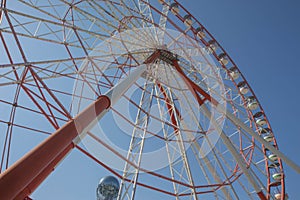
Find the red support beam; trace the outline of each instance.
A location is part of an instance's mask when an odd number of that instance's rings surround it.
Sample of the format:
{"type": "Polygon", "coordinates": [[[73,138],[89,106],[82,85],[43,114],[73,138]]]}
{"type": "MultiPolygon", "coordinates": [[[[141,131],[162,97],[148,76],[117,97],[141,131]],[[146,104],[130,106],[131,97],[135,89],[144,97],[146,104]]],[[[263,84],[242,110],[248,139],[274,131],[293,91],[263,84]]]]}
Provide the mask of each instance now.
{"type": "Polygon", "coordinates": [[[63,126],[54,133],[43,142],[10,167],[0,175],[0,195],[1,199],[18,199],[22,200],[32,193],[35,188],[53,171],[55,166],[75,147],[73,140],[80,134],[103,112],[110,107],[110,99],[105,96],[100,96],[97,100],[78,115],[63,126]]]}
{"type": "Polygon", "coordinates": [[[187,76],[183,71],[179,65],[177,60],[174,60],[173,63],[173,65],[176,70],[182,78],[189,88],[192,93],[199,103],[201,105],[207,100],[211,102],[214,106],[218,106],[218,101],[216,100],[209,94],[200,87],[187,77],[187,76]],[[197,92],[201,94],[204,98],[203,99],[198,96],[197,92]]]}
{"type": "Polygon", "coordinates": [[[33,181],[31,181],[24,190],[17,195],[15,199],[18,200],[23,200],[25,195],[26,196],[27,196],[31,194],[49,175],[53,172],[55,168],[59,163],[59,162],[63,160],[66,156],[75,146],[76,145],[72,143],[55,158],[33,181]]]}

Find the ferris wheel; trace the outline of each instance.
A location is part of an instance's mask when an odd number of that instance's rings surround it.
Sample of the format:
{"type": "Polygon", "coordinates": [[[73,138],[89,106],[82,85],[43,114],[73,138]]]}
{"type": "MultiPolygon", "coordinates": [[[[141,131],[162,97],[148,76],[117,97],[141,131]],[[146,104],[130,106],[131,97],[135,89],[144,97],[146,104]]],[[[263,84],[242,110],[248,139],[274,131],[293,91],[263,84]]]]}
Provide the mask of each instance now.
{"type": "Polygon", "coordinates": [[[4,199],[29,199],[30,194],[43,182],[66,156],[75,148],[117,178],[120,184],[111,178],[120,187],[115,198],[120,200],[141,199],[147,194],[153,199],[287,199],[283,162],[300,173],[300,167],[279,151],[275,136],[265,113],[254,92],[237,66],[224,49],[200,22],[178,0],[87,0],[83,1],[51,0],[20,0],[12,2],[2,0],[0,14],[0,111],[0,147],[1,151],[0,176],[0,197],[4,199]]]}

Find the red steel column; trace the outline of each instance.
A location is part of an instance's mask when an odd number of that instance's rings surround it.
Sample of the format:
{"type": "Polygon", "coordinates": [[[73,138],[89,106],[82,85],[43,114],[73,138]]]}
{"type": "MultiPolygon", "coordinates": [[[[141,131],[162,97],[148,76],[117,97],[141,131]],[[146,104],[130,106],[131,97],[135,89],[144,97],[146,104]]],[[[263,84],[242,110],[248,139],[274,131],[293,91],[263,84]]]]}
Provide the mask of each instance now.
{"type": "Polygon", "coordinates": [[[106,96],[100,96],[97,100],[88,107],[73,119],[63,126],[50,136],[43,142],[32,150],[0,175],[0,199],[7,200],[18,199],[22,200],[32,192],[37,186],[40,183],[49,175],[54,168],[75,146],[73,141],[77,136],[83,132],[86,127],[90,124],[104,111],[110,107],[110,99],[106,96]]]}
{"type": "Polygon", "coordinates": [[[37,189],[42,182],[55,170],[55,168],[67,155],[67,154],[76,146],[72,143],[55,158],[43,171],[26,186],[27,187],[14,198],[17,200],[24,200],[24,196],[28,196],[37,189]]]}

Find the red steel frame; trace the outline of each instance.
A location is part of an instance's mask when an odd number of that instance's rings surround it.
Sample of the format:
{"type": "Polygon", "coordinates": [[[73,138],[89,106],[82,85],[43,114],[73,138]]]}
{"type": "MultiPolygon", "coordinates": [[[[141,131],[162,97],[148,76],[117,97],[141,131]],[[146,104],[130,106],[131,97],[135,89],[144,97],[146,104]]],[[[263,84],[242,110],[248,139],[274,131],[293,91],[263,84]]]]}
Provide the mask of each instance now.
{"type": "MultiPolygon", "coordinates": [[[[100,114],[111,105],[108,97],[104,96],[100,96],[99,99],[79,115],[64,126],[59,129],[45,141],[16,163],[0,175],[0,197],[6,199],[23,199],[33,191],[51,172],[54,168],[76,145],[72,142],[78,135],[89,123],[95,119],[92,115],[88,115],[88,113],[92,112],[100,114]],[[83,125],[80,131],[74,124],[75,120],[79,122],[83,125]],[[33,165],[38,167],[32,168],[33,165]],[[33,164],[34,161],[37,165],[33,164]]],[[[188,84],[196,99],[198,100],[199,104],[203,104],[207,100],[212,101],[210,102],[215,105],[219,104],[199,87],[189,80],[176,62],[174,64],[175,69],[180,73],[182,77],[188,84]],[[204,100],[200,98],[197,92],[204,96],[204,100]]],[[[268,183],[268,188],[270,191],[271,186],[269,170],[266,161],[266,166],[269,178],[268,183]]],[[[282,194],[285,194],[284,177],[282,180],[282,194]]],[[[30,71],[37,81],[39,81],[38,77],[31,69],[30,71]]],[[[258,194],[262,200],[267,198],[263,194],[258,194]]],[[[6,1],[2,0],[1,3],[1,7],[5,7],[6,1]]],[[[186,13],[191,14],[175,0],[186,13]]],[[[0,18],[7,13],[3,12],[0,12],[0,18]]],[[[210,33],[205,29],[212,39],[216,41],[210,33]]],[[[218,44],[224,53],[226,51],[218,44]]],[[[280,160],[280,168],[282,171],[282,164],[280,160]]],[[[193,19],[203,27],[194,17],[193,19]]],[[[230,57],[228,56],[229,60],[234,64],[230,57]]],[[[201,41],[206,45],[207,41],[201,41]]],[[[247,84],[253,94],[251,87],[247,84]]],[[[25,91],[29,90],[23,86],[25,91]]],[[[275,139],[273,143],[277,146],[275,139]]],[[[263,111],[261,105],[259,105],[261,110],[263,111]]],[[[26,61],[25,57],[23,54],[24,61],[26,61]]],[[[177,16],[181,19],[184,19],[180,16],[177,16]]],[[[243,79],[245,80],[242,74],[240,73],[243,79]]],[[[271,127],[268,122],[269,129],[271,127]]],[[[21,51],[21,46],[18,47],[21,51]]],[[[44,82],[40,81],[41,85],[44,82]]],[[[43,85],[46,89],[48,88],[43,85]]],[[[17,38],[16,39],[19,46],[17,38]]],[[[270,198],[268,194],[268,199],[270,198]]]]}

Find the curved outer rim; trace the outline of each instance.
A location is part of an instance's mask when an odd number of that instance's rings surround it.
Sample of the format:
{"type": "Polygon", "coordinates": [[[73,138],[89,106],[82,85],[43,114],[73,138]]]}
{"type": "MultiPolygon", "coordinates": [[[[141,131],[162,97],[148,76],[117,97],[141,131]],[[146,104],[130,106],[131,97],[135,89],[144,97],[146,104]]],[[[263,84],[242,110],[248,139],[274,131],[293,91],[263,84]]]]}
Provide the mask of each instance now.
{"type": "MultiPolygon", "coordinates": [[[[261,105],[255,95],[255,94],[243,75],[234,62],[219,43],[217,41],[207,30],[196,18],[192,15],[176,0],[173,0],[186,12],[184,13],[189,14],[194,22],[189,31],[192,31],[194,35],[195,33],[196,35],[196,28],[198,27],[194,27],[196,23],[199,27],[202,27],[204,31],[208,34],[209,37],[215,41],[218,46],[227,56],[230,62],[234,66],[235,66],[241,77],[240,79],[242,79],[246,84],[250,91],[249,91],[255,98],[259,105],[259,110],[263,113],[265,113],[261,105]]],[[[268,192],[271,193],[271,188],[273,187],[271,184],[271,177],[270,170],[268,166],[268,161],[266,153],[264,146],[263,147],[263,148],[265,156],[266,169],[268,177],[268,192]]],[[[1,0],[0,22],[1,25],[1,23],[3,15],[3,10],[6,6],[6,0],[1,0]]],[[[285,180],[284,175],[281,181],[281,191],[283,198],[285,195],[285,189],[284,185],[285,180]]],[[[251,111],[248,111],[249,116],[249,120],[250,118],[252,122],[256,122],[251,111]]],[[[270,133],[273,134],[269,121],[266,116],[265,114],[264,117],[266,119],[268,128],[271,130],[270,133]]],[[[201,41],[205,46],[209,46],[208,42],[204,39],[201,39],[201,41]]],[[[237,82],[233,79],[231,77],[231,80],[237,89],[238,89],[237,82]]],[[[280,169],[283,173],[283,168],[281,160],[279,159],[278,161],[280,165],[280,169]]],[[[273,137],[273,142],[276,148],[278,148],[277,143],[275,137],[273,137]]],[[[245,104],[246,102],[246,96],[240,93],[240,94],[244,101],[245,104]]],[[[229,69],[227,69],[225,65],[222,64],[222,66],[227,72],[229,75],[229,69]]],[[[213,53],[214,57],[218,60],[219,60],[218,56],[214,51],[213,53]]],[[[176,16],[182,21],[183,17],[180,16],[176,16]]],[[[258,131],[258,127],[256,126],[257,131],[258,131]]],[[[159,11],[157,12],[161,14],[159,11]]]]}

